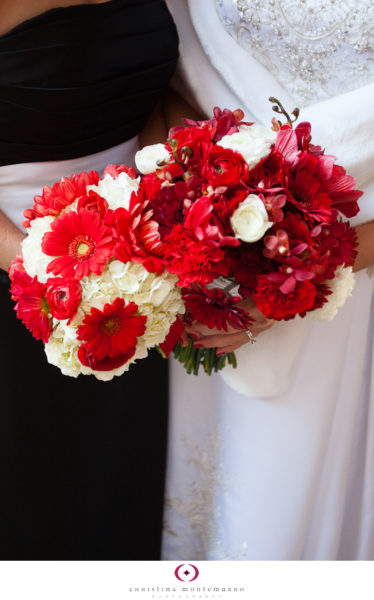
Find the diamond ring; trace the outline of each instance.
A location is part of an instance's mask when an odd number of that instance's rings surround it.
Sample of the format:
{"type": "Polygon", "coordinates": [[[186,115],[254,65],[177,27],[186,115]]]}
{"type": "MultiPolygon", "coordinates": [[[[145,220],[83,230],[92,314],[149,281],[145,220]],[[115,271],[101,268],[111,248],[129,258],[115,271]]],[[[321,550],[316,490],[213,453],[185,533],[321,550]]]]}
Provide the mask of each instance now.
{"type": "Polygon", "coordinates": [[[245,332],[248,337],[251,344],[254,344],[256,341],[256,339],[253,333],[249,330],[249,329],[245,331],[245,332]]]}

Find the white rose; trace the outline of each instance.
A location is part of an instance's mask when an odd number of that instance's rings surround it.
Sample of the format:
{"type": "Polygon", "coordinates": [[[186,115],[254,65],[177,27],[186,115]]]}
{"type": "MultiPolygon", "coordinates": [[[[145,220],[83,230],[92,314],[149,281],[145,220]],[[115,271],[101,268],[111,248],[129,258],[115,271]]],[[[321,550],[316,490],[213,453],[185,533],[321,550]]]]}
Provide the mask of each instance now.
{"type": "Polygon", "coordinates": [[[245,125],[241,125],[238,132],[223,137],[218,143],[221,147],[230,149],[239,152],[247,163],[250,169],[254,168],[258,163],[270,153],[271,147],[275,142],[276,137],[276,133],[262,126],[256,125],[249,126],[245,125]]]}
{"type": "Polygon", "coordinates": [[[132,179],[134,178],[129,177],[127,173],[123,172],[115,179],[107,173],[104,178],[100,180],[97,186],[93,185],[87,186],[87,191],[92,190],[104,198],[105,198],[108,203],[110,209],[115,210],[121,207],[128,209],[130,198],[133,192],[137,193],[139,188],[140,178],[132,179]]]}
{"type": "Polygon", "coordinates": [[[135,156],[135,163],[138,170],[143,174],[147,174],[155,172],[161,162],[166,162],[166,163],[170,161],[170,155],[169,151],[165,148],[164,144],[158,143],[151,145],[147,146],[137,152],[135,156]]]}
{"type": "Polygon", "coordinates": [[[250,243],[255,242],[262,238],[267,230],[273,225],[268,219],[268,215],[264,205],[260,198],[254,194],[250,194],[238,207],[233,214],[230,220],[232,228],[237,238],[250,243]]]}

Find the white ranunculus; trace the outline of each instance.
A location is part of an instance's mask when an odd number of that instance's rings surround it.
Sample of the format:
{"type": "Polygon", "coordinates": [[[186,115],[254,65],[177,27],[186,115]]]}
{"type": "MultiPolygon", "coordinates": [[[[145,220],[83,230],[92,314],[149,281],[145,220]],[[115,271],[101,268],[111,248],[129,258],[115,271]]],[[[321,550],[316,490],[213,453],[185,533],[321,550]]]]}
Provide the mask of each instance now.
{"type": "Polygon", "coordinates": [[[169,151],[165,147],[165,145],[161,143],[151,145],[147,146],[137,152],[135,156],[135,163],[138,170],[143,174],[147,174],[155,172],[161,162],[166,162],[166,163],[170,161],[170,155],[169,151]]]}
{"type": "Polygon", "coordinates": [[[326,281],[327,284],[333,293],[327,297],[327,302],[320,308],[313,311],[307,312],[307,317],[313,320],[324,321],[332,320],[336,315],[338,311],[345,303],[348,297],[351,296],[355,285],[355,278],[352,267],[347,267],[339,266],[336,271],[334,279],[326,281]]]}
{"type": "Polygon", "coordinates": [[[250,194],[244,201],[239,204],[230,219],[231,225],[236,237],[245,242],[252,243],[261,239],[273,223],[268,220],[268,215],[265,207],[261,199],[256,194],[250,194]]]}
{"type": "Polygon", "coordinates": [[[248,126],[246,125],[241,125],[238,132],[223,137],[218,143],[219,146],[239,152],[247,163],[250,169],[254,168],[258,163],[270,153],[271,147],[275,142],[276,136],[275,132],[265,127],[257,125],[248,126]]]}
{"type": "Polygon", "coordinates": [[[105,198],[109,205],[110,209],[115,210],[121,207],[128,209],[130,198],[133,192],[137,193],[139,188],[140,178],[132,179],[127,173],[123,172],[115,179],[107,173],[104,178],[99,181],[98,185],[93,185],[87,186],[87,191],[92,190],[104,198],[105,198]]]}

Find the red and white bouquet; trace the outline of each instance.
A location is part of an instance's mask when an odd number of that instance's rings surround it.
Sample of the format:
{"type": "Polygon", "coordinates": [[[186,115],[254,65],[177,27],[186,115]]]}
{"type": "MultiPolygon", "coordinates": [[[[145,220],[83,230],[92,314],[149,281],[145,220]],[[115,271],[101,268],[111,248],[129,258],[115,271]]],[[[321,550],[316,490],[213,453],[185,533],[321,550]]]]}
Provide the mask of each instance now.
{"type": "Polygon", "coordinates": [[[26,223],[29,234],[23,243],[22,254],[12,265],[9,272],[12,282],[11,291],[17,315],[36,338],[44,342],[48,361],[60,368],[63,374],[77,377],[80,373],[93,375],[102,380],[109,380],[127,370],[135,360],[146,356],[149,348],[163,342],[176,316],[184,311],[180,288],[176,286],[177,276],[166,271],[158,225],[153,219],[152,213],[140,187],[140,179],[132,167],[109,165],[101,179],[96,171],[64,178],[51,187],[45,187],[41,195],[35,197],[33,209],[25,211],[26,223]]]}
{"type": "MultiPolygon", "coordinates": [[[[332,318],[353,288],[352,265],[356,255],[355,232],[341,216],[352,217],[358,212],[357,200],[363,192],[355,190],[355,180],[320,147],[311,143],[311,124],[303,122],[293,129],[291,120],[278,101],[271,99],[276,105],[276,111],[284,113],[288,118],[284,126],[274,118],[272,129],[243,122],[244,112],[215,109],[213,119],[197,122],[185,119],[185,126],[172,128],[166,143],[147,147],[136,154],[136,165],[143,175],[141,186],[159,230],[167,269],[178,276],[178,281],[187,310],[186,319],[200,321],[210,328],[227,329],[227,325],[239,329],[247,329],[252,321],[239,304],[242,299],[251,295],[260,311],[269,318],[283,321],[308,314],[321,319],[332,318]]],[[[186,367],[188,371],[197,373],[201,364],[208,373],[224,366],[227,356],[217,357],[214,350],[195,349],[192,339],[187,347],[176,346],[175,355],[186,367]]],[[[229,356],[229,362],[234,365],[235,357],[229,356]]]]}

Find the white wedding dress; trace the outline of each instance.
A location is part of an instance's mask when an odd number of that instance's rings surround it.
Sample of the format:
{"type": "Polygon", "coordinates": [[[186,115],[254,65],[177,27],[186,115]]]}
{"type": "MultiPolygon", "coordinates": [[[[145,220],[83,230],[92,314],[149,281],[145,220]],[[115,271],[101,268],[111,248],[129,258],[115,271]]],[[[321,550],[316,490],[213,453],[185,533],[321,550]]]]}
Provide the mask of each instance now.
{"type": "MultiPolygon", "coordinates": [[[[303,319],[278,324],[238,353],[239,370],[227,369],[225,375],[189,377],[178,363],[173,361],[171,379],[171,412],[163,558],[167,560],[361,560],[374,559],[374,382],[373,377],[374,281],[365,270],[357,274],[355,290],[335,319],[327,324],[303,319]]],[[[273,116],[267,97],[276,95],[290,111],[297,105],[302,109],[300,120],[311,120],[314,143],[324,146],[357,179],[358,187],[365,191],[359,216],[352,220],[354,225],[374,219],[374,103],[373,4],[371,0],[325,0],[167,0],[179,30],[181,57],[179,85],[194,104],[209,115],[214,105],[245,109],[247,119],[267,125],[273,116]]]]}

